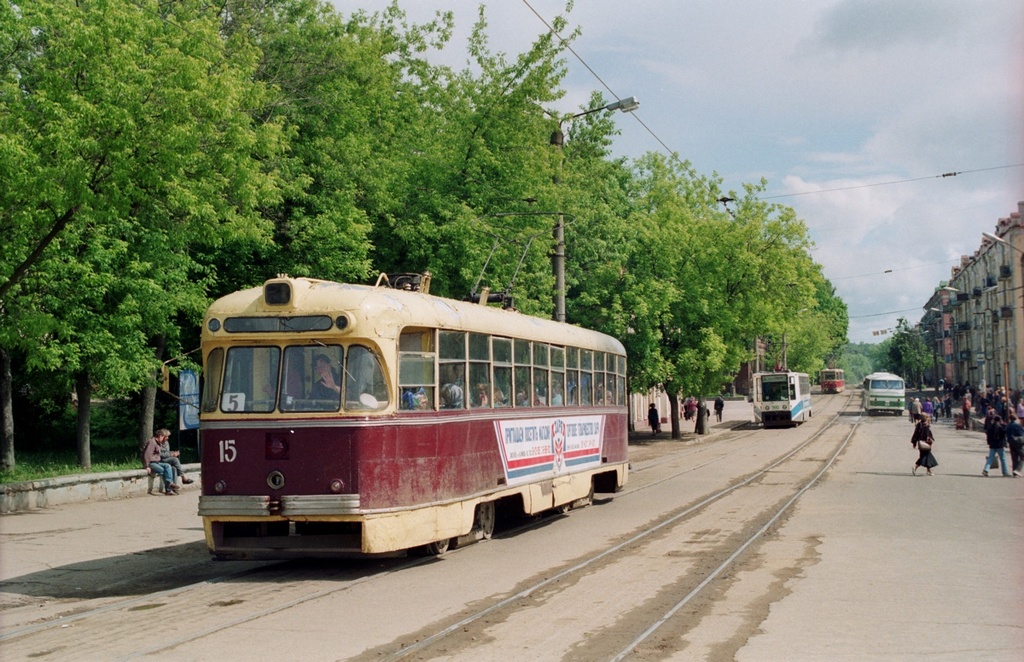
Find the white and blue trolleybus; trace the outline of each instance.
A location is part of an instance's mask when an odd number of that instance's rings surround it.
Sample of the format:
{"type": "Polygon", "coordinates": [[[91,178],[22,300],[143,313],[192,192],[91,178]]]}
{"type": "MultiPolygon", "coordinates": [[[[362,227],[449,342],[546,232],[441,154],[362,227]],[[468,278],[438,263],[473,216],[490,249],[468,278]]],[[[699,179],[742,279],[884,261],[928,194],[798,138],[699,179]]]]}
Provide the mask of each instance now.
{"type": "Polygon", "coordinates": [[[794,426],[810,418],[813,413],[810,392],[810,381],[807,374],[787,371],[755,373],[751,397],[755,421],[765,427],[775,427],[794,426]]]}

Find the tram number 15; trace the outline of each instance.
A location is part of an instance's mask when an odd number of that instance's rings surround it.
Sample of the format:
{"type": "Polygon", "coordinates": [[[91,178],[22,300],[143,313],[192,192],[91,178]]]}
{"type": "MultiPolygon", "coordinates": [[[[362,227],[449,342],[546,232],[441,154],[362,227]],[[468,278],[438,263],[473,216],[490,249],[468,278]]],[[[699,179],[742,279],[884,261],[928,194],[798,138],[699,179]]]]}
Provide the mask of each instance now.
{"type": "Polygon", "coordinates": [[[220,462],[233,462],[237,456],[237,451],[234,439],[222,439],[219,443],[219,448],[220,462]]]}

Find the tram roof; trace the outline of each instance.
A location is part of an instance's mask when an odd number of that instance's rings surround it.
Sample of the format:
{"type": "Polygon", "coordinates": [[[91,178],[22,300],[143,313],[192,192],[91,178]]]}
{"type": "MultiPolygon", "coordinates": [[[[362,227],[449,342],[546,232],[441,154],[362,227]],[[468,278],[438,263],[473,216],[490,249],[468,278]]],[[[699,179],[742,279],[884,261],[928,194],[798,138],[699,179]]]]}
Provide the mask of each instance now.
{"type": "Polygon", "coordinates": [[[306,315],[324,314],[334,316],[344,313],[350,317],[351,325],[344,330],[347,335],[394,337],[405,327],[420,327],[467,331],[574,346],[625,355],[625,350],[620,341],[603,333],[568,324],[522,314],[516,311],[440,297],[419,292],[306,278],[276,278],[266,282],[287,282],[291,284],[292,296],[288,305],[266,303],[264,285],[235,292],[218,299],[207,309],[204,322],[204,333],[208,327],[207,320],[215,318],[306,315]]]}

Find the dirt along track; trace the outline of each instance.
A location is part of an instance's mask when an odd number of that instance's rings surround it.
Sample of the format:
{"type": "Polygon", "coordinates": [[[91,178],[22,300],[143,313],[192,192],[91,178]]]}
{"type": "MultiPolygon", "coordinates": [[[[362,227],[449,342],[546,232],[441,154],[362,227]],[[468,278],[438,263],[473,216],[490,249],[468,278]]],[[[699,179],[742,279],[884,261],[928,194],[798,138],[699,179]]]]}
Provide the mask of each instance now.
{"type": "MultiPolygon", "coordinates": [[[[195,493],[176,500],[151,498],[71,507],[53,515],[54,525],[32,536],[27,520],[3,521],[4,560],[0,562],[0,655],[4,660],[43,659],[333,660],[440,659],[488,660],[743,659],[754,643],[755,659],[800,659],[786,620],[779,623],[772,615],[822,559],[819,534],[777,535],[810,488],[826,479],[863,420],[845,396],[815,398],[815,418],[796,429],[768,431],[745,427],[686,442],[661,441],[631,447],[632,471],[627,489],[612,499],[600,494],[594,506],[501,529],[493,540],[455,550],[439,558],[393,558],[275,563],[215,563],[207,559],[198,518],[182,520],[181,508],[195,508],[195,493]],[[155,533],[123,524],[89,528],[85,509],[117,519],[169,512],[165,531],[155,533]],[[37,556],[12,560],[11,553],[37,556]],[[78,525],[60,526],[68,516],[78,525]]],[[[866,420],[872,431],[866,453],[891,452],[877,440],[895,438],[905,454],[906,419],[866,420]]],[[[896,474],[865,472],[869,477],[918,489],[941,486],[941,482],[911,484],[908,465],[896,474]]],[[[847,641],[849,649],[864,653],[872,642],[847,641]]],[[[801,656],[819,660],[824,647],[801,656]]],[[[978,640],[994,645],[990,633],[979,633],[978,640]]],[[[1013,493],[1014,480],[997,488],[1013,493]]],[[[812,594],[810,612],[819,609],[812,594]]]]}

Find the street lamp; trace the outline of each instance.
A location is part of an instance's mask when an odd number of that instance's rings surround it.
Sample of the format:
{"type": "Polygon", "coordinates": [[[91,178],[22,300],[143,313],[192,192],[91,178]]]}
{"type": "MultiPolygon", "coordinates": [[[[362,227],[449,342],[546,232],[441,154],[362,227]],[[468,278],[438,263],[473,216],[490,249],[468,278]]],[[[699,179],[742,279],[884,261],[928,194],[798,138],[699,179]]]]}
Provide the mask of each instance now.
{"type": "Polygon", "coordinates": [[[561,130],[561,126],[563,122],[597,112],[604,111],[613,111],[618,110],[622,112],[631,112],[635,110],[639,107],[640,103],[635,97],[631,96],[608,104],[604,106],[591,109],[565,117],[558,121],[558,127],[552,134],[550,140],[550,145],[558,147],[562,147],[564,143],[564,135],[561,130]]]}
{"type": "MultiPolygon", "coordinates": [[[[555,249],[552,258],[552,267],[555,280],[554,312],[553,319],[560,322],[566,322],[565,303],[565,254],[564,217],[560,214],[557,218],[554,230],[555,249]]],[[[558,121],[557,127],[550,137],[550,145],[556,147],[561,151],[564,144],[564,135],[561,129],[562,122],[601,111],[614,111],[631,112],[639,108],[639,102],[635,97],[631,96],[608,104],[566,117],[558,121]]],[[[559,184],[559,178],[556,174],[555,184],[559,184]]],[[[558,167],[561,168],[561,154],[558,167]]]]}

